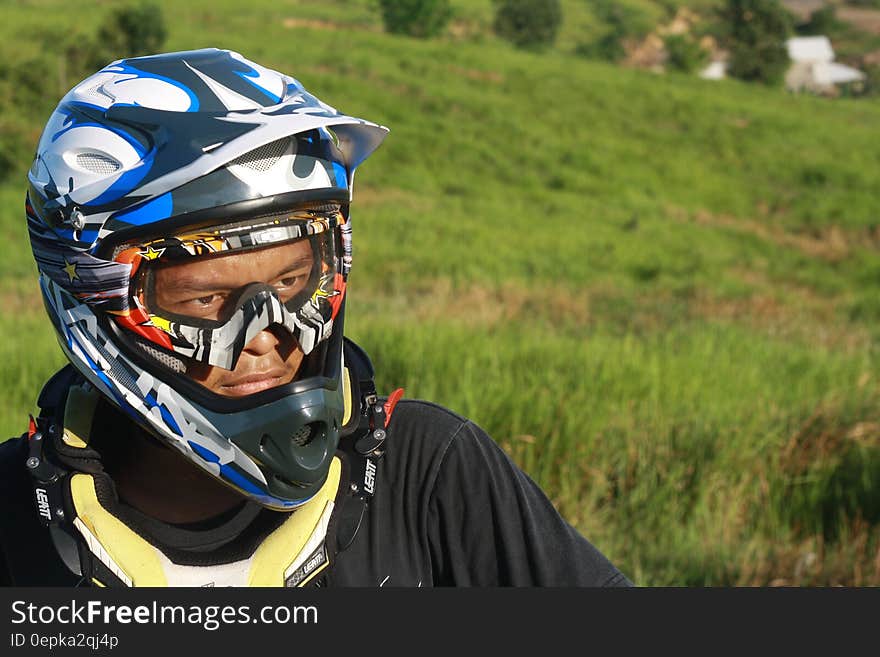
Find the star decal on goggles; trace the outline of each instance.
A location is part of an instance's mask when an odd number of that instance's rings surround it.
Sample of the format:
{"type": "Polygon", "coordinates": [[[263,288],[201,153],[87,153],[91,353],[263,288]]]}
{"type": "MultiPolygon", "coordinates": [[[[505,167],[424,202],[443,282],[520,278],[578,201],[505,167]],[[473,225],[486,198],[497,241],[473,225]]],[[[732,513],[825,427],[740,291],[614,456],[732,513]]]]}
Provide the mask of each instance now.
{"type": "Polygon", "coordinates": [[[328,299],[338,296],[341,293],[337,290],[332,290],[328,291],[323,289],[319,286],[312,295],[311,299],[313,303],[317,303],[317,300],[321,298],[328,299]]]}
{"type": "Polygon", "coordinates": [[[139,255],[148,260],[154,260],[160,258],[164,253],[166,249],[164,247],[159,249],[154,249],[152,245],[148,245],[146,251],[139,252],[139,255]]]}
{"type": "Polygon", "coordinates": [[[170,321],[157,315],[150,315],[151,324],[157,328],[164,331],[168,333],[173,333],[172,327],[170,321]]]}
{"type": "Polygon", "coordinates": [[[80,279],[76,270],[77,264],[74,262],[70,262],[65,259],[65,265],[62,269],[68,276],[71,283],[76,279],[80,279]]]}

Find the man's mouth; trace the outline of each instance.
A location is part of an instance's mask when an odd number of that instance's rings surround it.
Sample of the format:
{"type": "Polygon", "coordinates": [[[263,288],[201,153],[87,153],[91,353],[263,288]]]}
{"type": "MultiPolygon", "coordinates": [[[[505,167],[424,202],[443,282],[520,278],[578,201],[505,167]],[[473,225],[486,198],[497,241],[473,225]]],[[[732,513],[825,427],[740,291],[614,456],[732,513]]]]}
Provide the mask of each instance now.
{"type": "Polygon", "coordinates": [[[244,376],[222,384],[220,393],[229,396],[244,396],[249,395],[287,383],[289,380],[289,375],[287,371],[278,369],[274,369],[264,373],[255,373],[244,376]]]}

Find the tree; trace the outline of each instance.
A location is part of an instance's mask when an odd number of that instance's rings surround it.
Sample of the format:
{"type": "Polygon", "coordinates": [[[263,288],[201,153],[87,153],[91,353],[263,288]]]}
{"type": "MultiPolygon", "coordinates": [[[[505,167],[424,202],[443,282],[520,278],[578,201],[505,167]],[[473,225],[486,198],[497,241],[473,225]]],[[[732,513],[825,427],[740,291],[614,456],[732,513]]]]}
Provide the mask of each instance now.
{"type": "Polygon", "coordinates": [[[562,21],[562,11],[560,0],[493,0],[495,7],[495,15],[492,28],[496,34],[520,48],[534,50],[542,50],[554,44],[562,21]]]}
{"type": "Polygon", "coordinates": [[[90,65],[92,69],[101,68],[111,61],[122,58],[156,54],[160,52],[167,35],[167,30],[161,8],[150,2],[141,2],[141,4],[115,8],[107,17],[99,28],[95,41],[95,46],[90,65]]]}
{"type": "Polygon", "coordinates": [[[796,26],[796,31],[802,35],[826,35],[844,26],[837,18],[836,13],[836,6],[829,4],[811,12],[807,21],[796,26]]]}
{"type": "Polygon", "coordinates": [[[452,16],[452,11],[449,0],[378,0],[378,6],[381,13],[385,30],[390,33],[403,34],[420,38],[427,38],[439,35],[443,32],[452,16]]]}
{"type": "Polygon", "coordinates": [[[792,15],[776,0],[728,0],[720,12],[722,41],[729,51],[728,73],[731,77],[773,85],[779,83],[790,65],[785,43],[792,31],[792,15]]]}
{"type": "Polygon", "coordinates": [[[675,34],[664,37],[664,45],[667,55],[667,67],[672,70],[691,73],[705,65],[709,58],[709,53],[700,46],[692,37],[682,34],[675,34]]]}
{"type": "Polygon", "coordinates": [[[626,55],[625,41],[640,39],[652,29],[653,23],[643,10],[637,6],[608,0],[591,0],[590,5],[593,13],[604,29],[598,38],[592,41],[580,43],[574,51],[578,54],[586,57],[615,62],[622,60],[626,55]]]}

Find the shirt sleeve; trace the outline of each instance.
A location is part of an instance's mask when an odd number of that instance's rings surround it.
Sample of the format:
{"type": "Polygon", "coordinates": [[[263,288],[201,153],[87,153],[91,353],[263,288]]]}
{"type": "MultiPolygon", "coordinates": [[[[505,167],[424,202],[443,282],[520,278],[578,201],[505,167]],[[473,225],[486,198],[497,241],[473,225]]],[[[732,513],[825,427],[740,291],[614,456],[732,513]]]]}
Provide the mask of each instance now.
{"type": "Polygon", "coordinates": [[[595,547],[560,515],[537,484],[517,466],[499,446],[474,423],[464,422],[450,441],[437,471],[430,500],[428,530],[436,583],[440,585],[469,586],[577,586],[586,587],[609,586],[632,586],[631,582],[595,547]]]}

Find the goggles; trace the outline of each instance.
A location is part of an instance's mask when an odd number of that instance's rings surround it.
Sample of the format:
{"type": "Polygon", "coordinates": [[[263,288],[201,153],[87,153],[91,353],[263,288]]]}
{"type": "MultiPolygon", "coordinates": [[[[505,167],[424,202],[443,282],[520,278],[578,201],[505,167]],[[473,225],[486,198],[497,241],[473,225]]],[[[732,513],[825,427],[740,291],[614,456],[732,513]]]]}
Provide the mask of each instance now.
{"type": "Polygon", "coordinates": [[[291,333],[306,356],[331,333],[333,320],[341,304],[345,288],[340,237],[346,219],[336,204],[307,208],[220,225],[186,230],[171,236],[126,243],[116,248],[115,260],[132,264],[130,311],[116,318],[119,324],[164,349],[207,365],[233,370],[243,349],[255,336],[270,326],[280,326],[291,333]]]}

